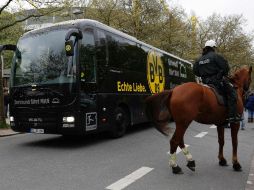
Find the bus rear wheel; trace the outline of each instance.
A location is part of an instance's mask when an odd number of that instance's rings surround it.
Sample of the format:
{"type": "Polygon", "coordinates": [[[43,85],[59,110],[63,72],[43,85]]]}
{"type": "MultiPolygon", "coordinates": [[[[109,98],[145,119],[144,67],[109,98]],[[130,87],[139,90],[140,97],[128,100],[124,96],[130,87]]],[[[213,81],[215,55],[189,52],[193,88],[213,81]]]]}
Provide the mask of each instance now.
{"type": "Polygon", "coordinates": [[[127,111],[121,107],[119,107],[115,109],[114,116],[113,130],[111,132],[111,136],[114,138],[119,138],[123,136],[126,132],[126,130],[130,123],[130,117],[127,111]]]}

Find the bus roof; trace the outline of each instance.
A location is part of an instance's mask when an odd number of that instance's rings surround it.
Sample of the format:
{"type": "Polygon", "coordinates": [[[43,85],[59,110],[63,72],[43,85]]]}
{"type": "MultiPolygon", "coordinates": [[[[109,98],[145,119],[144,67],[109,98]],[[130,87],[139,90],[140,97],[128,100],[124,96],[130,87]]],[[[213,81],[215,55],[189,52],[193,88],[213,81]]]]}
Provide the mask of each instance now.
{"type": "Polygon", "coordinates": [[[77,19],[75,20],[70,20],[57,23],[53,24],[54,25],[47,26],[37,29],[32,30],[24,34],[25,36],[30,34],[39,32],[43,30],[49,30],[55,28],[60,28],[64,26],[68,27],[83,28],[83,26],[87,26],[88,25],[96,27],[110,32],[121,36],[125,38],[135,42],[139,44],[158,51],[160,52],[168,55],[179,60],[189,64],[192,65],[192,63],[179,57],[160,49],[148,44],[141,41],[132,36],[113,28],[95,20],[87,19],[77,19]]]}

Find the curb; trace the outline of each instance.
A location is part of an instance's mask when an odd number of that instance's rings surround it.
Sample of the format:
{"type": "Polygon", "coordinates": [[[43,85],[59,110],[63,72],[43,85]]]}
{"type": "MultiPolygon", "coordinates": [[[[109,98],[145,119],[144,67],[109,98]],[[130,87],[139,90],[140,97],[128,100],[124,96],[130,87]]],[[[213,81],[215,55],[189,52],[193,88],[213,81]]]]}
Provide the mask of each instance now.
{"type": "Polygon", "coordinates": [[[19,132],[15,132],[11,129],[0,129],[0,137],[12,136],[14,135],[21,134],[19,132]]]}
{"type": "MultiPolygon", "coordinates": [[[[15,135],[20,134],[20,132],[16,132],[14,131],[10,128],[1,128],[0,131],[0,137],[12,136],[15,135]]],[[[10,121],[9,118],[6,118],[6,123],[10,125],[10,121]]]]}

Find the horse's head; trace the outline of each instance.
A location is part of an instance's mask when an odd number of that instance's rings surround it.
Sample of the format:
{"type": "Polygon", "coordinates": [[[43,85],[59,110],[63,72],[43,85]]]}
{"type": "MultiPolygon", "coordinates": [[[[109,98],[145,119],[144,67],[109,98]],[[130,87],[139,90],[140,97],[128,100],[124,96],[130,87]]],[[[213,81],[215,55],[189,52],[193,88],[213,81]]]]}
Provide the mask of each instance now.
{"type": "Polygon", "coordinates": [[[236,87],[239,88],[243,89],[244,93],[245,92],[249,90],[249,87],[251,83],[251,78],[252,66],[248,67],[249,66],[245,66],[237,70],[236,71],[230,78],[231,78],[231,80],[236,87]]]}

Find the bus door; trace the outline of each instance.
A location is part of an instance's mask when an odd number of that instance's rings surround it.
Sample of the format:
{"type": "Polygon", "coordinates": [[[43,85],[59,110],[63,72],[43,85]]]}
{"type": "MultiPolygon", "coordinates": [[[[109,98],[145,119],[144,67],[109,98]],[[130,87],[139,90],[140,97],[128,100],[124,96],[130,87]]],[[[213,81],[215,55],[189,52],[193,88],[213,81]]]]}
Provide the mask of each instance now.
{"type": "Polygon", "coordinates": [[[95,39],[94,30],[90,28],[86,28],[83,32],[83,37],[80,46],[80,55],[79,59],[80,63],[80,101],[81,121],[82,119],[85,126],[85,128],[86,132],[94,130],[98,129],[97,128],[98,123],[97,120],[97,106],[96,102],[97,96],[96,98],[97,86],[97,79],[96,58],[95,39]]]}
{"type": "Polygon", "coordinates": [[[95,37],[93,29],[88,28],[84,30],[80,48],[80,74],[81,88],[81,92],[85,93],[94,92],[96,91],[97,87],[97,79],[96,64],[96,60],[95,37]]]}

